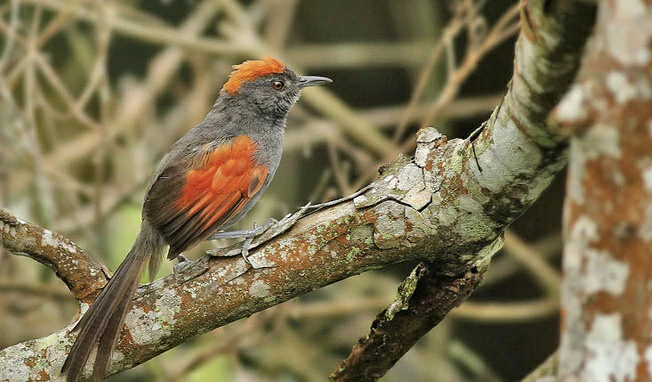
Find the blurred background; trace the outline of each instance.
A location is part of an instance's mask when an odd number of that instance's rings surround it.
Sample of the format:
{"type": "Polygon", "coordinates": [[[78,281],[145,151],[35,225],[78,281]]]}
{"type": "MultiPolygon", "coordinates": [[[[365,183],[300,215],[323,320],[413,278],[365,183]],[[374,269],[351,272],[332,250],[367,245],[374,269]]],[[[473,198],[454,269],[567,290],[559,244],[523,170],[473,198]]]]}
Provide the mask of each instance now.
{"type": "MultiPolygon", "coordinates": [[[[136,0],[130,1],[0,0],[0,205],[21,218],[64,234],[113,270],[122,261],[138,231],[143,194],[149,175],[171,144],[205,116],[234,63],[271,54],[302,74],[325,75],[335,80],[327,89],[308,89],[289,117],[283,163],[271,188],[240,226],[244,228],[284,215],[309,201],[321,202],[352,193],[375,178],[379,166],[413,150],[415,132],[420,126],[433,125],[450,137],[465,137],[485,120],[499,101],[512,74],[513,46],[519,29],[517,1],[443,0],[136,0]]],[[[496,256],[485,281],[470,300],[447,317],[390,371],[383,381],[511,381],[521,379],[556,349],[558,340],[558,264],[561,247],[560,226],[564,187],[562,175],[507,234],[505,248],[496,256]]],[[[398,285],[415,264],[401,264],[353,277],[205,334],[136,368],[112,377],[111,381],[324,381],[360,337],[367,334],[374,316],[392,301],[398,285]]],[[[33,260],[9,254],[0,247],[0,348],[57,331],[73,319],[79,306],[54,274],[33,260]]],[[[194,257],[217,243],[206,243],[188,255],[194,257]]],[[[173,263],[165,261],[160,275],[170,273],[173,263]]]]}

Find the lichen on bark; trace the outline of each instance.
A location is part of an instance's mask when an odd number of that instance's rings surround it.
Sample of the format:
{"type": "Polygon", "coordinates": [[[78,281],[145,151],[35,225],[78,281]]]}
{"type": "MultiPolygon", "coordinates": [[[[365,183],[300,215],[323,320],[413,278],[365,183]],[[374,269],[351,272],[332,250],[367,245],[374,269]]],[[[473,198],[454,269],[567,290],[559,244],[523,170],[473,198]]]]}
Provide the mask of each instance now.
{"type": "MultiPolygon", "coordinates": [[[[442,309],[431,311],[433,317],[441,317],[473,290],[492,255],[499,249],[503,230],[532,204],[565,163],[565,140],[549,130],[544,117],[547,111],[566,90],[575,73],[583,42],[592,21],[591,13],[568,13],[563,9],[548,13],[544,10],[547,1],[523,1],[523,19],[526,24],[517,44],[515,74],[505,98],[475,140],[447,139],[430,127],[417,134],[417,148],[414,159],[402,158],[390,167],[358,197],[320,210],[297,221],[291,229],[255,248],[250,255],[260,263],[274,265],[252,270],[240,257],[210,257],[197,261],[183,278],[167,277],[139,288],[131,311],[138,313],[129,316],[110,369],[114,373],[145,361],[197,335],[310,291],[364,271],[402,261],[426,260],[430,265],[426,271],[435,277],[424,282],[424,298],[441,297],[442,309]]],[[[41,371],[51,378],[56,377],[73,335],[67,327],[52,336],[26,342],[0,351],[0,363],[28,350],[36,355],[14,372],[32,372],[34,362],[44,365],[41,371]]],[[[419,333],[429,326],[411,320],[419,333]]],[[[93,295],[102,285],[91,285],[88,294],[93,295]]],[[[6,375],[1,369],[0,380],[6,375]]]]}
{"type": "Polygon", "coordinates": [[[562,292],[562,333],[558,379],[568,381],[636,381],[652,379],[652,340],[649,334],[652,318],[648,307],[652,305],[650,290],[652,247],[649,232],[652,201],[652,189],[647,186],[652,164],[652,27],[652,4],[638,0],[600,1],[598,22],[577,82],[553,114],[560,130],[571,137],[568,186],[564,217],[565,244],[563,265],[565,277],[562,292]]]}

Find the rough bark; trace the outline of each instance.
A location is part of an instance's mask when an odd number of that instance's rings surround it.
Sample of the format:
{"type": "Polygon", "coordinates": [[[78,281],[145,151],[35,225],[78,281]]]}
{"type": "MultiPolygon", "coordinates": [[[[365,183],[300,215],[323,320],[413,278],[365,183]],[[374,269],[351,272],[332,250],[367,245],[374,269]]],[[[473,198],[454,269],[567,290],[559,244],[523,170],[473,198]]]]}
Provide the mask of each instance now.
{"type": "MultiPolygon", "coordinates": [[[[203,257],[179,277],[169,276],[139,288],[110,367],[111,372],[117,372],[143,362],[195,336],[312,290],[365,271],[401,261],[422,260],[431,262],[430,270],[439,277],[465,275],[470,269],[485,269],[493,254],[500,248],[502,231],[533,203],[565,164],[566,140],[548,129],[545,120],[549,110],[571,82],[581,55],[581,48],[592,20],[592,12],[566,13],[544,1],[529,0],[523,10],[523,32],[518,44],[514,79],[507,95],[472,145],[469,140],[448,140],[431,128],[419,131],[414,159],[401,158],[385,168],[380,178],[354,199],[331,206],[299,220],[289,231],[271,239],[252,252],[250,260],[258,269],[252,269],[239,257],[203,257]]],[[[72,340],[69,326],[46,337],[21,343],[0,351],[0,380],[56,379],[72,340]]],[[[62,246],[55,251],[35,254],[55,262],[79,255],[62,246]]],[[[4,241],[15,239],[16,231],[3,220],[0,229],[4,241]]],[[[92,283],[88,288],[100,288],[102,283],[92,283]]]]}
{"type": "Polygon", "coordinates": [[[78,300],[88,303],[94,300],[97,291],[104,287],[108,280],[102,265],[86,253],[78,246],[70,240],[57,233],[24,221],[12,215],[7,211],[0,209],[0,245],[14,254],[29,257],[49,267],[68,287],[73,296],[78,300]]]}
{"type": "MultiPolygon", "coordinates": [[[[557,164],[563,163],[562,156],[564,145],[563,139],[550,134],[546,129],[545,122],[549,113],[567,90],[577,71],[580,55],[593,25],[595,11],[592,6],[575,2],[565,3],[556,1],[522,2],[521,15],[522,31],[517,42],[514,76],[502,105],[495,111],[494,116],[508,116],[510,122],[524,134],[524,138],[531,139],[539,145],[542,153],[548,152],[549,158],[554,158],[557,164]]],[[[442,276],[436,267],[425,268],[421,264],[399,289],[399,297],[394,303],[377,317],[372,326],[370,334],[359,341],[350,354],[329,377],[335,381],[375,380],[384,375],[420,338],[441,321],[445,314],[468,298],[479,282],[485,269],[468,268],[465,273],[455,277],[442,276]]],[[[496,156],[488,166],[512,166],[504,157],[496,156]]],[[[502,132],[498,126],[493,126],[493,140],[502,132]]],[[[508,141],[518,138],[519,133],[499,138],[508,141]]],[[[511,192],[519,193],[518,184],[514,184],[511,192]]],[[[485,178],[485,162],[479,162],[485,178]]],[[[554,172],[559,168],[553,166],[546,169],[554,172]]],[[[518,152],[520,145],[515,145],[514,150],[518,152]]],[[[491,127],[482,134],[491,133],[491,127]]],[[[539,159],[522,157],[523,160],[539,159]]],[[[506,210],[501,206],[497,210],[506,210]]]]}
{"type": "Polygon", "coordinates": [[[652,2],[637,0],[601,1],[596,31],[582,68],[580,78],[554,113],[562,130],[572,135],[564,226],[565,245],[563,265],[565,276],[562,293],[562,334],[558,378],[565,381],[642,381],[652,379],[652,283],[652,161],[652,2]]]}

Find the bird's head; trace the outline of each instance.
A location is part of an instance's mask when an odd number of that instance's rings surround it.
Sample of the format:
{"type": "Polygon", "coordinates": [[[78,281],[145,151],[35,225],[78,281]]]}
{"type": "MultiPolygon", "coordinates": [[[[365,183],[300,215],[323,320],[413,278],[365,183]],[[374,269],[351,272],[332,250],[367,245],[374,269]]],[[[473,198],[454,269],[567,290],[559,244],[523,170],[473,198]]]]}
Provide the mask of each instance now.
{"type": "Polygon", "coordinates": [[[274,58],[267,57],[262,60],[250,60],[234,66],[228,80],[222,88],[222,92],[228,94],[229,97],[235,98],[250,105],[259,107],[266,113],[271,113],[276,116],[285,116],[299,98],[300,92],[303,88],[331,83],[331,79],[325,77],[311,76],[299,76],[289,69],[280,61],[274,58]]]}

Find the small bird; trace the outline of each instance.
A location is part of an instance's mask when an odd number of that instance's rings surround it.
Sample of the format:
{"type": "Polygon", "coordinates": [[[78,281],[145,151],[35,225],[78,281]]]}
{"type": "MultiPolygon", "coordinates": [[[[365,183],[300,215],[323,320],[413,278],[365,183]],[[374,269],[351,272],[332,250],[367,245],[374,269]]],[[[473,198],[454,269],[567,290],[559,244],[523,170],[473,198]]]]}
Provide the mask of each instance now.
{"type": "MultiPolygon", "coordinates": [[[[203,120],[176,142],[162,159],[149,183],[143,207],[141,229],[130,251],[115,273],[73,330],[80,332],[61,370],[68,381],[79,381],[92,349],[98,347],[93,368],[92,381],[104,380],[112,352],[146,263],[148,263],[150,280],[154,277],[159,267],[165,248],[169,246],[167,258],[174,259],[200,242],[220,234],[229,234],[222,231],[235,223],[254,206],[269,185],[279,165],[283,149],[283,139],[287,116],[291,108],[298,100],[302,88],[330,83],[330,78],[314,76],[299,76],[277,59],[268,57],[261,60],[250,60],[235,66],[212,108],[203,120]]],[[[258,233],[258,230],[242,231],[242,237],[258,233]]]]}

